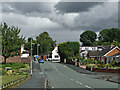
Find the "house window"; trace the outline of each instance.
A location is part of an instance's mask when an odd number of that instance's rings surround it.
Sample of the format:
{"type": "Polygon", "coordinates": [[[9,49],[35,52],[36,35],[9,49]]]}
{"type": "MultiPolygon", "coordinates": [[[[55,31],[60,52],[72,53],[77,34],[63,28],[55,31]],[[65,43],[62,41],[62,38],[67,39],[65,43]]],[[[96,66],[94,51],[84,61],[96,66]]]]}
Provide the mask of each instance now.
{"type": "Polygon", "coordinates": [[[57,55],[55,55],[55,58],[59,58],[59,56],[57,55]]]}

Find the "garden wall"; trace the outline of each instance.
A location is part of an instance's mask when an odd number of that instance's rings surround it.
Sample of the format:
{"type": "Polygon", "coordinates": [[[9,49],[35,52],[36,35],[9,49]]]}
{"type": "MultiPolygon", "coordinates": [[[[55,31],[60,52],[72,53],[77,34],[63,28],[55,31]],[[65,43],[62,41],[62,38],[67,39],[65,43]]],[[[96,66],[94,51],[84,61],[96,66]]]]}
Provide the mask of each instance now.
{"type": "MultiPolygon", "coordinates": [[[[120,73],[120,69],[104,69],[106,68],[102,69],[98,69],[92,68],[93,73],[94,72],[101,72],[114,73],[120,73]]],[[[91,68],[87,67],[86,66],[86,70],[87,70],[91,71],[91,68]]]]}
{"type": "MultiPolygon", "coordinates": [[[[16,56],[12,57],[7,58],[6,62],[7,60],[7,63],[30,63],[30,57],[22,57],[21,59],[21,56],[16,56]]],[[[4,62],[4,60],[1,61],[4,62]]]]}
{"type": "Polygon", "coordinates": [[[120,69],[95,69],[94,72],[102,72],[115,73],[120,73],[120,69]]]}

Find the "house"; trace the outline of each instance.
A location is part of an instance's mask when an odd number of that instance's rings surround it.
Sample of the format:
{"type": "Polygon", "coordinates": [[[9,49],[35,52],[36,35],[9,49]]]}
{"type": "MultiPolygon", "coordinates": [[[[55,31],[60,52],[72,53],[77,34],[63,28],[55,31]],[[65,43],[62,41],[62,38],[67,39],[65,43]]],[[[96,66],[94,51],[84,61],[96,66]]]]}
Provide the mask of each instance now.
{"type": "Polygon", "coordinates": [[[95,60],[102,60],[106,64],[106,63],[110,63],[112,60],[115,60],[114,58],[116,57],[116,60],[118,60],[119,57],[120,57],[119,54],[120,53],[120,49],[117,46],[110,45],[110,46],[98,46],[96,51],[88,51],[88,57],[95,60]],[[117,58],[118,57],[118,58],[117,58]]]}
{"type": "Polygon", "coordinates": [[[52,52],[52,62],[60,62],[60,57],[58,51],[58,46],[55,46],[54,50],[52,52]]]}
{"type": "Polygon", "coordinates": [[[22,44],[21,47],[21,58],[28,57],[29,56],[29,52],[30,51],[24,50],[24,44],[22,44]]]}
{"type": "Polygon", "coordinates": [[[94,47],[84,46],[82,47],[80,47],[80,55],[81,57],[85,57],[87,60],[88,55],[87,57],[88,54],[88,51],[97,51],[98,47],[94,47]]]}
{"type": "Polygon", "coordinates": [[[50,52],[47,57],[47,60],[54,62],[60,62],[60,57],[58,51],[58,46],[55,46],[51,54],[50,52]]]}

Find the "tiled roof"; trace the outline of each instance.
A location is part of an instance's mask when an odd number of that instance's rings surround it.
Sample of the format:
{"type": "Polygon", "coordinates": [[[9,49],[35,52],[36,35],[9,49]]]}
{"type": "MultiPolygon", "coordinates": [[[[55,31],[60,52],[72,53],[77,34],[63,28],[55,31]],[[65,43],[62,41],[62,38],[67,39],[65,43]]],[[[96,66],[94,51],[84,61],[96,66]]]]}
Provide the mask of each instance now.
{"type": "Polygon", "coordinates": [[[120,52],[114,55],[112,56],[120,56],[120,52]]]}
{"type": "Polygon", "coordinates": [[[103,50],[99,51],[100,50],[94,51],[88,51],[90,57],[91,56],[102,56],[106,54],[108,52],[114,48],[113,46],[111,49],[111,46],[102,46],[104,47],[103,50]]]}

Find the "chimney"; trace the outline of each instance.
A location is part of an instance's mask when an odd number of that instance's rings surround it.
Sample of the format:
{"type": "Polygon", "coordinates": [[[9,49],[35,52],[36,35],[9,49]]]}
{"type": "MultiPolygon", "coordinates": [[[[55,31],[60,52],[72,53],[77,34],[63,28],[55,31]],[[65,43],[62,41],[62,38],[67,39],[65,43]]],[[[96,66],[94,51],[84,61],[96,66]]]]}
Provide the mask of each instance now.
{"type": "Polygon", "coordinates": [[[115,45],[111,44],[111,48],[115,47],[113,46],[115,45]]]}

